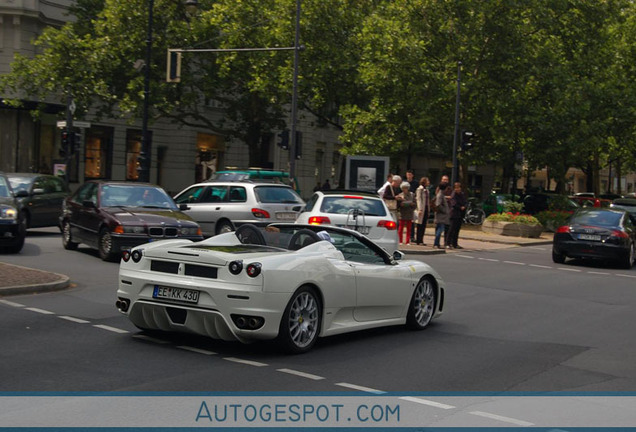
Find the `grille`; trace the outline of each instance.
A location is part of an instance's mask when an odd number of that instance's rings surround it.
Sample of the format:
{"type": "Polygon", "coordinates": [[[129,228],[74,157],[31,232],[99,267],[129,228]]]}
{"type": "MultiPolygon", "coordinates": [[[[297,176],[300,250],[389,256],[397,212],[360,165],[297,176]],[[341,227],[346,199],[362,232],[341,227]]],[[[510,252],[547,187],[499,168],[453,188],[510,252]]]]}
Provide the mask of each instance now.
{"type": "Polygon", "coordinates": [[[174,227],[150,227],[149,230],[149,235],[152,237],[177,237],[178,233],[178,229],[174,227]]]}
{"type": "Polygon", "coordinates": [[[171,262],[152,260],[151,265],[151,270],[154,271],[168,273],[178,274],[179,262],[171,262]]]}

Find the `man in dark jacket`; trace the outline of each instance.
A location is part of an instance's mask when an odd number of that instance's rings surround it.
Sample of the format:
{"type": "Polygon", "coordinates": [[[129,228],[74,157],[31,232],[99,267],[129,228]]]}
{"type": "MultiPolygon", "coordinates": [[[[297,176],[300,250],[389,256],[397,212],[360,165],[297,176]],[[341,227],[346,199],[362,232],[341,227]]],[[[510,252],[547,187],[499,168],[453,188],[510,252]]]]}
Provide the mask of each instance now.
{"type": "Polygon", "coordinates": [[[462,224],[463,218],[467,205],[467,199],[462,190],[460,182],[454,182],[454,189],[451,195],[450,201],[451,213],[450,217],[449,240],[447,244],[452,248],[459,249],[463,249],[458,243],[459,232],[462,224]]]}

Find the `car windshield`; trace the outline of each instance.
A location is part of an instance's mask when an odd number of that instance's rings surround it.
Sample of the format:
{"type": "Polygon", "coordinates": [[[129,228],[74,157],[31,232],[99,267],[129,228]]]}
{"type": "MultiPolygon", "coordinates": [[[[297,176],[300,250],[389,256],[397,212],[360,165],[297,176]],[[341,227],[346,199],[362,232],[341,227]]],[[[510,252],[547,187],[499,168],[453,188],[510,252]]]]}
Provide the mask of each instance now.
{"type": "Polygon", "coordinates": [[[161,189],[156,187],[145,186],[109,185],[105,185],[101,187],[100,196],[100,207],[137,207],[167,209],[176,209],[176,206],[170,197],[161,189]]]}
{"type": "Polygon", "coordinates": [[[363,211],[365,216],[386,216],[385,208],[382,201],[378,199],[367,198],[360,196],[350,196],[346,195],[344,196],[336,197],[326,196],[323,200],[320,210],[322,213],[341,214],[347,214],[353,210],[363,211]]]}
{"type": "Polygon", "coordinates": [[[303,202],[299,195],[292,189],[288,187],[268,186],[256,186],[254,191],[258,201],[262,203],[275,203],[298,204],[302,204],[303,202]]]}
{"type": "Polygon", "coordinates": [[[619,226],[622,214],[618,212],[604,211],[599,212],[589,212],[581,213],[577,215],[572,219],[571,224],[586,225],[592,226],[611,227],[619,226]]]}
{"type": "Polygon", "coordinates": [[[0,197],[10,197],[10,189],[5,178],[4,177],[0,177],[0,197]]]}
{"type": "Polygon", "coordinates": [[[21,191],[28,191],[33,179],[32,177],[12,176],[8,178],[8,179],[12,189],[16,192],[21,191]]]}

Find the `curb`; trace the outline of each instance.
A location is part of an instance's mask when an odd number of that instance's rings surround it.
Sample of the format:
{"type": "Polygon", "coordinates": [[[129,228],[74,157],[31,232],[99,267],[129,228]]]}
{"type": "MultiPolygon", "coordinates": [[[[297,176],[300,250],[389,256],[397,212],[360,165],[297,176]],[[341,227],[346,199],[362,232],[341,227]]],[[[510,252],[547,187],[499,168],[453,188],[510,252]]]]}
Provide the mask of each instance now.
{"type": "Polygon", "coordinates": [[[47,276],[48,281],[42,282],[33,281],[27,284],[21,285],[0,286],[0,297],[25,294],[29,294],[45,292],[57,291],[65,289],[71,286],[70,279],[69,277],[63,274],[55,273],[12,264],[2,263],[3,265],[11,268],[17,272],[21,270],[28,273],[40,273],[47,276]]]}

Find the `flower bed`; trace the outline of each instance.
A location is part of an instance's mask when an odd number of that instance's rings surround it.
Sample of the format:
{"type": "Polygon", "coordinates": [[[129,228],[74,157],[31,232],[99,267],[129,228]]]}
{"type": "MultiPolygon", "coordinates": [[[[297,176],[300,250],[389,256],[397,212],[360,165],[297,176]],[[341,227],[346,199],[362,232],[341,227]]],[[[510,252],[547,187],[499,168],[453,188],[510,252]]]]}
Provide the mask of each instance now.
{"type": "Polygon", "coordinates": [[[543,231],[543,227],[539,221],[533,216],[516,213],[502,213],[489,215],[482,225],[482,230],[486,232],[490,232],[494,234],[509,236],[532,238],[538,238],[543,231]]]}

